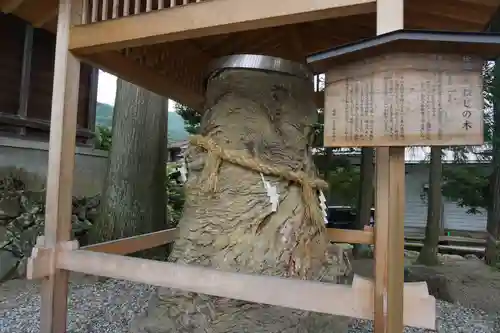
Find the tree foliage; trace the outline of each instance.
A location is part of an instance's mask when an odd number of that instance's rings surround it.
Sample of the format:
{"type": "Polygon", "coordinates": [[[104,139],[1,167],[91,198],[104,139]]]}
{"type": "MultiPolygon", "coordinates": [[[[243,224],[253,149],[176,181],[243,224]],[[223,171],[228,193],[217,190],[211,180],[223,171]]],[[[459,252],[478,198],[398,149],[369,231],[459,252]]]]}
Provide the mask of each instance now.
{"type": "Polygon", "coordinates": [[[167,165],[166,171],[167,173],[165,188],[167,193],[167,201],[166,205],[167,209],[167,214],[169,227],[176,227],[182,215],[183,208],[185,199],[184,194],[184,189],[182,184],[177,180],[178,176],[178,165],[174,163],[167,165]]]}
{"type": "MultiPolygon", "coordinates": [[[[359,168],[352,166],[346,154],[357,151],[356,149],[344,148],[340,149],[328,148],[323,148],[324,114],[323,109],[318,109],[318,120],[313,127],[313,137],[312,141],[313,153],[313,158],[319,173],[329,184],[329,193],[325,193],[326,196],[335,198],[339,204],[356,206],[358,196],[359,174],[359,168]]],[[[186,125],[186,129],[189,133],[196,134],[200,126],[202,115],[195,110],[186,106],[180,104],[176,104],[176,112],[184,118],[186,125]]]]}
{"type": "Polygon", "coordinates": [[[176,112],[184,119],[185,123],[185,128],[187,132],[191,134],[195,134],[198,132],[202,117],[199,112],[191,108],[178,103],[176,103],[175,108],[176,112]]]}
{"type": "Polygon", "coordinates": [[[480,209],[486,209],[488,205],[489,199],[488,195],[489,189],[489,170],[483,167],[466,166],[449,169],[445,168],[443,171],[443,180],[442,191],[444,196],[449,199],[456,202],[458,206],[468,208],[467,212],[471,214],[476,214],[480,213],[480,209]]]}
{"type": "Polygon", "coordinates": [[[97,126],[96,129],[96,134],[95,132],[96,137],[95,148],[98,149],[109,151],[111,147],[111,143],[112,133],[111,128],[106,126],[97,126]]]}
{"type": "Polygon", "coordinates": [[[330,196],[334,197],[338,204],[347,206],[356,207],[358,203],[358,197],[360,182],[360,172],[359,167],[350,165],[348,166],[340,166],[333,168],[328,174],[328,178],[326,179],[329,185],[330,196]]]}
{"type": "MultiPolygon", "coordinates": [[[[458,206],[468,208],[467,212],[471,214],[476,214],[480,213],[480,209],[487,209],[491,200],[489,187],[490,185],[491,169],[477,164],[465,164],[462,167],[448,168],[443,169],[443,195],[448,199],[457,202],[458,206]]],[[[454,162],[462,163],[466,163],[468,159],[467,153],[474,152],[474,156],[478,162],[484,162],[491,161],[494,146],[495,136],[499,136],[500,133],[495,135],[494,130],[494,111],[493,102],[496,97],[500,95],[500,78],[495,78],[494,72],[495,66],[488,62],[483,69],[484,89],[483,94],[485,102],[484,115],[484,132],[485,146],[474,149],[470,147],[456,147],[450,148],[454,154],[454,162]]],[[[500,147],[497,142],[495,147],[500,147]]]]}

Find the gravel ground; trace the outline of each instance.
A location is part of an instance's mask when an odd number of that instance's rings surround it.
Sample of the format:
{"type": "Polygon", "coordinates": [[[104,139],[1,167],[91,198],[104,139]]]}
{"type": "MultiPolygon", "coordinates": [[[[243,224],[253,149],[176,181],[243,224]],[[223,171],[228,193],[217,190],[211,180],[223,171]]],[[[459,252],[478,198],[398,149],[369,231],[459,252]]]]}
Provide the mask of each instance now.
{"type": "MultiPolygon", "coordinates": [[[[116,280],[108,280],[104,282],[87,281],[74,281],[70,284],[71,292],[68,320],[68,333],[113,333],[128,332],[129,321],[145,309],[150,294],[154,287],[135,283],[116,280]]],[[[38,286],[34,284],[24,284],[16,289],[12,288],[8,290],[0,288],[0,333],[39,333],[39,317],[40,299],[38,293],[38,286]]],[[[439,333],[489,333],[500,332],[500,314],[497,314],[496,318],[480,310],[466,308],[458,305],[437,301],[439,333]]],[[[348,333],[368,333],[373,332],[371,321],[354,320],[348,333]]],[[[407,328],[404,333],[425,333],[433,331],[411,328],[407,328]]]]}
{"type": "MultiPolygon", "coordinates": [[[[468,308],[455,304],[448,303],[443,301],[437,300],[437,333],[491,333],[500,332],[500,314],[494,315],[488,314],[481,310],[468,308]]],[[[373,325],[371,321],[361,320],[355,320],[348,333],[369,333],[373,332],[373,325]]],[[[436,332],[430,330],[406,327],[404,333],[421,333],[436,332]]]]}
{"type": "MultiPolygon", "coordinates": [[[[115,333],[128,332],[129,321],[145,309],[147,302],[154,287],[125,281],[113,280],[102,282],[91,281],[82,283],[74,282],[70,283],[71,293],[68,314],[68,329],[66,333],[115,333]]],[[[38,286],[31,284],[23,291],[16,295],[12,293],[8,299],[3,298],[0,304],[0,333],[39,333],[40,298],[38,291],[38,286]]]]}

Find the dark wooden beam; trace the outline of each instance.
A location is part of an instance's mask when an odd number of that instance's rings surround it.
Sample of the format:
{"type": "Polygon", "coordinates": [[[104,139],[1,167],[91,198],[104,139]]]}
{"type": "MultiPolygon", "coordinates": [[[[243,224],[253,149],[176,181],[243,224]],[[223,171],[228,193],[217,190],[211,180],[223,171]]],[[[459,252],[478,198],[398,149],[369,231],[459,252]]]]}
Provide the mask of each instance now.
{"type": "MultiPolygon", "coordinates": [[[[45,120],[21,117],[17,115],[14,115],[0,112],[0,124],[2,124],[19,127],[29,128],[39,130],[48,133],[50,132],[50,122],[45,120]]],[[[87,129],[83,129],[79,128],[81,129],[77,129],[77,137],[86,138],[92,138],[95,134],[87,129]]]]}
{"type": "Polygon", "coordinates": [[[500,32],[500,3],[498,7],[498,8],[494,14],[493,15],[488,24],[486,25],[484,30],[488,32],[500,32]]]}
{"type": "Polygon", "coordinates": [[[1,11],[7,14],[14,12],[17,8],[19,8],[24,1],[25,0],[10,0],[1,4],[1,11]]]}

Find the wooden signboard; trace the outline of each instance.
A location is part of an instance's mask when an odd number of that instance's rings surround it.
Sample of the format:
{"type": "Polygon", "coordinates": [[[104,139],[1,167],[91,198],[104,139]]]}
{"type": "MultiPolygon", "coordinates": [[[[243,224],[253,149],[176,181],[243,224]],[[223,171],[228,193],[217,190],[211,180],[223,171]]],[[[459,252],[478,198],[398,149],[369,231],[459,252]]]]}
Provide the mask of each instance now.
{"type": "Polygon", "coordinates": [[[333,68],[326,74],[324,140],[325,146],[336,147],[379,146],[476,145],[483,145],[483,98],[482,67],[484,62],[481,58],[447,54],[443,55],[398,53],[375,57],[333,68]]]}

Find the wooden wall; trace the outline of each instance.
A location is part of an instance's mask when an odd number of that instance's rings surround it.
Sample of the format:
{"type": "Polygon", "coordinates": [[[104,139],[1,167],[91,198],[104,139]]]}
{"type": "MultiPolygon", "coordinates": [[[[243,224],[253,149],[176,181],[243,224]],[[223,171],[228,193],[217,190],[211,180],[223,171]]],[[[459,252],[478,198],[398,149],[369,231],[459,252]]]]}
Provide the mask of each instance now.
{"type": "MultiPolygon", "coordinates": [[[[46,30],[34,29],[32,42],[31,69],[29,76],[29,93],[27,97],[27,111],[25,115],[19,113],[20,103],[20,92],[26,27],[26,23],[20,19],[11,15],[0,14],[0,31],[9,33],[3,34],[0,53],[0,135],[22,135],[32,139],[47,140],[48,138],[51,109],[55,46],[55,36],[46,30]]],[[[95,103],[91,103],[91,98],[96,98],[95,94],[91,93],[92,89],[91,85],[93,68],[87,65],[82,65],[80,81],[79,106],[77,120],[78,133],[77,138],[79,143],[85,143],[92,135],[95,118],[95,103]]]]}
{"type": "Polygon", "coordinates": [[[0,30],[3,36],[1,40],[0,61],[0,112],[11,114],[16,114],[19,107],[19,95],[21,79],[21,74],[24,39],[24,22],[10,15],[0,14],[0,30]]]}

